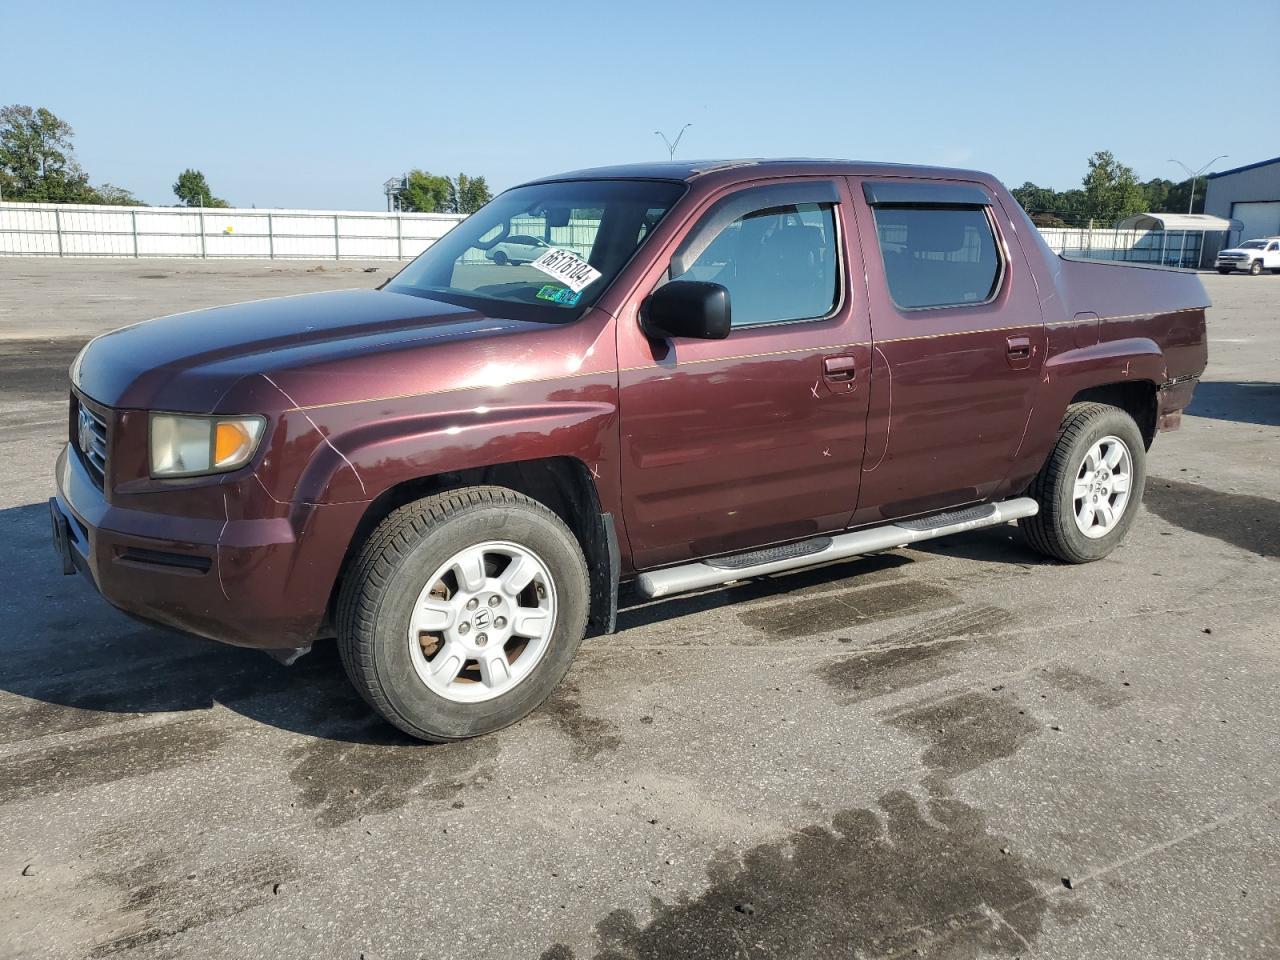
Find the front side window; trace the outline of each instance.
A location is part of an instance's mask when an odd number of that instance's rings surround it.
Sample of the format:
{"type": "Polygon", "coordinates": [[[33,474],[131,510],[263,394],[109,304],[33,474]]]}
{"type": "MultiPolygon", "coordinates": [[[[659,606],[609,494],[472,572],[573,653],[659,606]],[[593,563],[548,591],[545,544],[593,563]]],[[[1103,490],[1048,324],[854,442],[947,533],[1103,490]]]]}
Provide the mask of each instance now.
{"type": "Polygon", "coordinates": [[[574,319],[595,302],[683,193],[684,184],[661,181],[586,180],[535,184],[516,188],[502,194],[436,241],[388,284],[387,289],[471,307],[494,317],[559,322],[574,319]]]}
{"type": "Polygon", "coordinates": [[[992,299],[1001,275],[1001,259],[992,226],[984,207],[933,207],[878,205],[874,207],[878,241],[883,259],[888,287],[893,300],[901,308],[912,309],[979,304],[992,299]]]}
{"type": "Polygon", "coordinates": [[[755,210],[730,222],[711,240],[683,274],[673,278],[716,282],[729,289],[732,326],[782,322],[823,317],[831,312],[837,300],[837,244],[833,206],[828,203],[798,203],[755,210]]]}

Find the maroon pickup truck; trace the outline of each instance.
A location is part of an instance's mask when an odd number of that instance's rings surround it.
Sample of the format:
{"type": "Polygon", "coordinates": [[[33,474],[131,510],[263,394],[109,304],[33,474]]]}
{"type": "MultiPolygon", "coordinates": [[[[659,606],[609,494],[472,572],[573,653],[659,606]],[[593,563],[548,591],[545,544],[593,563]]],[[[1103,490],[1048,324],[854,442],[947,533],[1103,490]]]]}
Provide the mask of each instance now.
{"type": "Polygon", "coordinates": [[[1100,559],[1116,547],[1139,512],[1146,452],[1158,430],[1175,428],[1206,363],[1205,290],[1192,272],[1062,259],[1051,252],[1006,189],[989,175],[958,170],[846,162],[743,161],[625,166],[561,174],[511,189],[451,231],[382,287],[289,297],[186,313],[125,328],[93,340],[71,366],[70,442],[59,457],[51,520],[64,571],[84,571],[111,604],[147,620],[292,659],[323,637],[336,636],[349,677],[369,703],[398,728],[428,741],[492,732],[532,711],[560,682],[586,633],[613,631],[621,582],[645,599],[663,597],[1016,520],[1035,549],[1069,563],[1100,559]]]}

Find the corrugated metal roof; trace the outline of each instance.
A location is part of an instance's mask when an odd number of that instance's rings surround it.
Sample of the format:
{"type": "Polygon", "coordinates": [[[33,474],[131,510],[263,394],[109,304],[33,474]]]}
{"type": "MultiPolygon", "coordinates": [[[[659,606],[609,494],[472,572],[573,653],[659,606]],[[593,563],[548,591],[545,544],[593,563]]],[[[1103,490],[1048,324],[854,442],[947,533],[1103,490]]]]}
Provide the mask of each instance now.
{"type": "Polygon", "coordinates": [[[1140,230],[1217,231],[1238,230],[1243,228],[1242,222],[1204,214],[1142,213],[1125,218],[1117,224],[1117,229],[1140,230]]]}

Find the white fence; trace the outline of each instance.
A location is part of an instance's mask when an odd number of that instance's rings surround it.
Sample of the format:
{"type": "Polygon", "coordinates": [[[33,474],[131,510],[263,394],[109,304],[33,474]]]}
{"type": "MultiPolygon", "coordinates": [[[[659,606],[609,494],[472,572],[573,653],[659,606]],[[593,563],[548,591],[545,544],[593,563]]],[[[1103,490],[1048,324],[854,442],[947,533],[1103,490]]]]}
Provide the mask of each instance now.
{"type": "Polygon", "coordinates": [[[1217,251],[1223,231],[1185,230],[1154,231],[1076,228],[1038,228],[1048,244],[1056,253],[1088,259],[1118,260],[1188,268],[1201,266],[1201,254],[1207,247],[1209,255],[1217,251]]]}
{"type": "MultiPolygon", "coordinates": [[[[153,258],[172,257],[244,259],[409,259],[419,254],[463,218],[457,215],[437,214],[264,209],[131,207],[0,202],[0,256],[40,256],[153,258]]],[[[1053,250],[1071,256],[1193,267],[1200,265],[1202,250],[1209,256],[1216,251],[1219,238],[1200,231],[1123,231],[1110,229],[1042,228],[1041,233],[1053,250]]],[[[587,253],[597,225],[585,223],[550,229],[552,242],[587,253]]],[[[543,234],[542,221],[529,221],[528,233],[543,234]]],[[[481,261],[484,253],[473,250],[470,258],[481,261]]]]}
{"type": "Polygon", "coordinates": [[[423,251],[463,218],[459,215],[270,209],[131,207],[0,202],[0,256],[41,256],[149,258],[168,257],[247,259],[410,259],[423,251]]]}

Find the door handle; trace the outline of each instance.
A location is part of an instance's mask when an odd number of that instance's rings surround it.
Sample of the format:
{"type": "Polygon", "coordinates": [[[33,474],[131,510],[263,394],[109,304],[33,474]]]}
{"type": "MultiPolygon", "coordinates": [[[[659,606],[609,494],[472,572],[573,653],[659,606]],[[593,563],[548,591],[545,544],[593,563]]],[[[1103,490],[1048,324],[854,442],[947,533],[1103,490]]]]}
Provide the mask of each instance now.
{"type": "Polygon", "coordinates": [[[856,374],[856,360],[852,355],[826,356],[823,361],[824,374],[828,379],[836,381],[850,381],[854,379],[856,374]]]}
{"type": "Polygon", "coordinates": [[[1018,360],[1029,359],[1031,354],[1031,341],[1029,337],[1025,336],[1011,336],[1007,338],[1007,347],[1008,357],[1013,360],[1018,360]]]}

